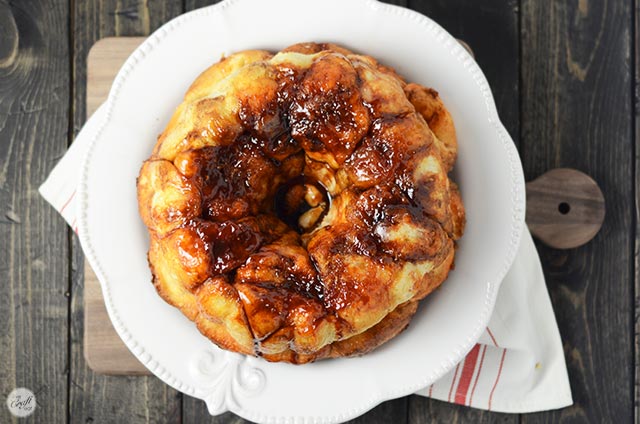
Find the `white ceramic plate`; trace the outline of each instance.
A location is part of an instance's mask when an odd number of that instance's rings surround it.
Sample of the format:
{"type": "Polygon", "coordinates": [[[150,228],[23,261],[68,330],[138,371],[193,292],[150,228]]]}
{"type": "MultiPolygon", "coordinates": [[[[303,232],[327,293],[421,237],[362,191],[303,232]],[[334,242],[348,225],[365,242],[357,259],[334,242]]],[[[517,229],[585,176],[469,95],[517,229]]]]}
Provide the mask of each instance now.
{"type": "Polygon", "coordinates": [[[116,329],[130,350],[159,378],[182,392],[205,400],[212,415],[229,410],[252,421],[263,422],[339,422],[358,416],[383,401],[407,395],[434,382],[459,362],[478,338],[488,322],[501,281],[514,259],[523,226],[525,205],[523,173],[515,146],[500,122],[488,84],[476,63],[450,35],[428,18],[412,11],[372,1],[230,0],[183,15],[161,27],[132,54],[118,74],[111,90],[102,125],[88,152],[81,173],[79,212],[80,237],[85,253],[102,284],[107,308],[116,329]],[[460,144],[455,176],[461,188],[468,219],[466,232],[459,245],[455,269],[443,287],[424,301],[408,330],[376,351],[359,358],[320,361],[306,366],[276,364],[219,350],[198,332],[195,326],[156,294],[146,262],[147,232],[138,216],[135,181],[138,171],[188,86],[201,71],[224,54],[248,48],[277,50],[293,43],[312,40],[337,42],[353,50],[374,56],[408,79],[437,89],[454,117],[460,144]]]}

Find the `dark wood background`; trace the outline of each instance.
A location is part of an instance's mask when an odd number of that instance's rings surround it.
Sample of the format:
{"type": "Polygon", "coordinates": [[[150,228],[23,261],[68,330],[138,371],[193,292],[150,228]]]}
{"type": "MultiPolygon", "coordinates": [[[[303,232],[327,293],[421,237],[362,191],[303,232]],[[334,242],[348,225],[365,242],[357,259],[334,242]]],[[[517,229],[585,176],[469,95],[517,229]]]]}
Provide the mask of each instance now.
{"type": "MultiPolygon", "coordinates": [[[[518,146],[528,181],[554,167],[567,166],[587,172],[601,185],[607,202],[607,214],[602,231],[590,244],[567,252],[538,246],[563,341],[575,405],[559,411],[518,415],[489,413],[414,396],[386,402],[354,422],[365,423],[483,422],[527,423],[564,422],[638,422],[638,333],[640,269],[638,227],[638,148],[640,124],[638,101],[638,0],[429,0],[394,2],[431,16],[455,36],[469,42],[492,87],[501,118],[518,146]]],[[[4,402],[11,389],[22,386],[36,391],[38,410],[24,422],[61,423],[144,422],[223,423],[245,421],[230,413],[210,419],[203,403],[174,391],[154,377],[113,377],[94,374],[87,366],[82,354],[83,316],[82,253],[77,240],[58,214],[40,198],[37,189],[85,122],[86,56],[92,44],[102,37],[144,35],[178,14],[211,3],[204,0],[0,0],[0,401],[0,422],[12,422],[4,402]]]]}

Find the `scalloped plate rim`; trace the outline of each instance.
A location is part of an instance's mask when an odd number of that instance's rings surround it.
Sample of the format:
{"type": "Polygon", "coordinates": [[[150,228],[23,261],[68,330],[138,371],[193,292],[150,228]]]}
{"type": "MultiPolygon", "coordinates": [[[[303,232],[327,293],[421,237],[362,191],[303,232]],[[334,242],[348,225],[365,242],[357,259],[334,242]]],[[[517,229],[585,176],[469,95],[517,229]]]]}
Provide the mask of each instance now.
{"type": "MultiPolygon", "coordinates": [[[[487,113],[496,133],[510,158],[515,157],[516,166],[512,160],[512,199],[514,216],[511,225],[512,231],[509,251],[503,262],[504,266],[498,271],[493,281],[489,281],[483,314],[478,319],[478,324],[475,331],[467,337],[464,348],[456,352],[431,375],[426,377],[419,383],[395,389],[385,393],[377,392],[360,406],[342,414],[330,416],[266,416],[254,411],[245,410],[241,407],[231,407],[227,409],[247,419],[259,421],[289,421],[314,423],[319,422],[333,423],[357,417],[381,403],[388,400],[411,394],[436,380],[447,372],[468,353],[483,331],[493,309],[501,282],[514,260],[524,226],[525,199],[524,194],[524,176],[517,151],[508,133],[499,119],[494,99],[485,77],[480,68],[464,49],[453,42],[451,55],[465,58],[465,64],[471,68],[470,73],[479,78],[476,82],[485,96],[487,113]]],[[[118,94],[118,88],[127,77],[128,73],[140,60],[144,60],[145,52],[151,50],[175,29],[188,20],[215,13],[242,2],[249,2],[255,0],[226,0],[220,3],[191,11],[168,21],[145,40],[130,56],[117,74],[108,96],[105,115],[93,139],[84,158],[80,173],[79,199],[78,206],[79,216],[78,223],[80,240],[87,259],[99,278],[109,316],[117,332],[127,346],[142,363],[166,383],[178,390],[191,395],[197,395],[196,390],[183,384],[175,377],[163,372],[166,368],[157,363],[149,353],[141,351],[124,324],[117,318],[116,307],[112,303],[109,291],[109,283],[97,257],[93,254],[92,243],[84,212],[87,210],[87,195],[85,183],[92,158],[92,152],[105,128],[109,125],[113,106],[118,94]]],[[[394,5],[381,3],[377,0],[356,0],[378,13],[386,13],[390,12],[404,14],[406,18],[420,20],[422,25],[433,25],[439,36],[443,37],[449,43],[455,39],[431,19],[417,12],[394,5]]]]}

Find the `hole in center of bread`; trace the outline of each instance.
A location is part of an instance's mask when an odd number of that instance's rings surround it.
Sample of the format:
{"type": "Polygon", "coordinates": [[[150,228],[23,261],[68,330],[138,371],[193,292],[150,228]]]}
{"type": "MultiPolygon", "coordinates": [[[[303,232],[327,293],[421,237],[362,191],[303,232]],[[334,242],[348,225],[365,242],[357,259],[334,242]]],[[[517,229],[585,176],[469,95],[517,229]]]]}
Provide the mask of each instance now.
{"type": "Polygon", "coordinates": [[[286,182],[279,187],[274,197],[274,209],[277,216],[291,228],[301,234],[307,233],[313,230],[323,219],[330,207],[330,195],[324,186],[319,182],[303,175],[294,178],[286,182]]]}

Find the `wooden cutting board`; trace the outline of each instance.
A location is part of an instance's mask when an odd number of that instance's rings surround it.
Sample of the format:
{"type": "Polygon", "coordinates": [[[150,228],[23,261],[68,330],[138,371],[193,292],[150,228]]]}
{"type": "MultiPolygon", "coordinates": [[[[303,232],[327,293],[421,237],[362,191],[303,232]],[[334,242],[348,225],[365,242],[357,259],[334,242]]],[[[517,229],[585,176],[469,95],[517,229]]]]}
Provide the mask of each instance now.
{"type": "MultiPolygon", "coordinates": [[[[527,184],[527,201],[526,220],[531,233],[546,245],[561,249],[575,248],[591,240],[598,232],[604,219],[605,211],[604,198],[596,182],[587,175],[573,169],[553,169],[527,184]]],[[[146,375],[150,373],[128,350],[115,331],[108,316],[99,283],[89,264],[85,260],[84,329],[84,355],[89,366],[96,372],[107,374],[146,375]]],[[[87,114],[88,118],[107,98],[112,82],[121,66],[138,45],[144,41],[145,37],[115,37],[100,40],[90,50],[87,62],[87,114]]],[[[467,44],[462,44],[470,51],[467,44]]]]}
{"type": "MultiPolygon", "coordinates": [[[[124,344],[113,327],[107,313],[99,281],[87,261],[85,260],[84,268],[85,274],[84,305],[84,356],[90,368],[99,373],[109,374],[146,375],[150,373],[135,357],[124,344]]],[[[146,37],[113,37],[99,40],[90,50],[87,61],[87,88],[86,93],[87,117],[91,116],[95,111],[107,98],[112,82],[123,63],[139,44],[144,41],[146,37]]]]}

